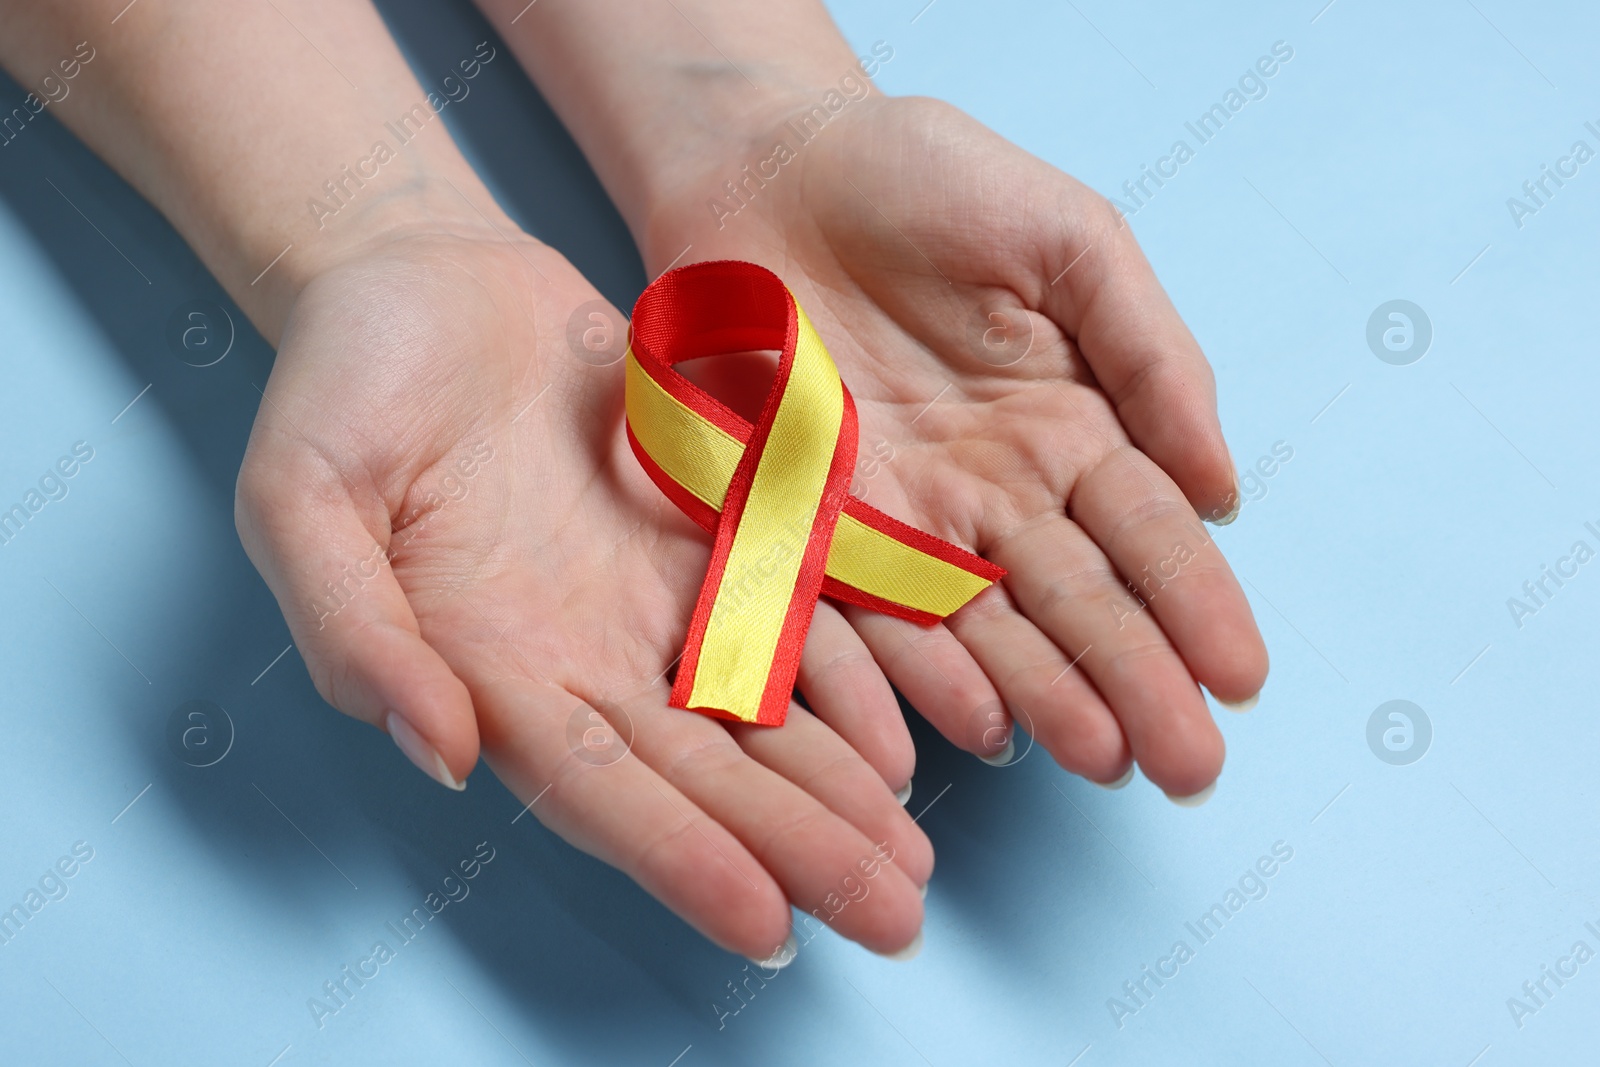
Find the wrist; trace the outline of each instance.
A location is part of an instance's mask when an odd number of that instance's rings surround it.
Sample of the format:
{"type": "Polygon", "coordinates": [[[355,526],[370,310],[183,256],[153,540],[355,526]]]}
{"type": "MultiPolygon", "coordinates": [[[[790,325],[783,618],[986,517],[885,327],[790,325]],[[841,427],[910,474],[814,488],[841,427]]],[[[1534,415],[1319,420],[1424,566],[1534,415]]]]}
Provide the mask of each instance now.
{"type": "Polygon", "coordinates": [[[683,250],[656,247],[665,239],[659,220],[681,213],[687,203],[702,211],[725,182],[742,176],[742,168],[769,158],[778,139],[799,147],[785,124],[820,108],[811,128],[873,92],[872,80],[895,53],[888,41],[853,50],[818,0],[769,0],[758,7],[727,4],[724,0],[675,0],[674,4],[642,9],[626,0],[590,0],[576,5],[527,5],[519,0],[478,0],[578,142],[626,220],[648,264],[664,265],[683,250]]]}
{"type": "Polygon", "coordinates": [[[488,242],[530,240],[502,210],[464,163],[452,174],[440,170],[410,173],[396,180],[358,185],[354,172],[339,175],[333,191],[309,202],[307,212],[295,230],[272,229],[246,241],[240,259],[259,272],[246,277],[248,270],[231,272],[230,293],[270,343],[277,344],[289,311],[306,287],[321,276],[400,241],[423,236],[445,236],[488,242]]]}
{"type": "Polygon", "coordinates": [[[773,182],[782,182],[828,128],[848,119],[886,98],[873,79],[895,52],[881,40],[858,56],[842,48],[839,54],[810,63],[806,70],[766,82],[760,91],[700,103],[697,115],[682,117],[675,133],[663,136],[660,130],[637,150],[631,169],[638,175],[632,202],[623,208],[647,265],[669,261],[682,251],[682,232],[708,225],[721,230],[725,220],[758,200],[771,200],[764,192],[773,182]]]}

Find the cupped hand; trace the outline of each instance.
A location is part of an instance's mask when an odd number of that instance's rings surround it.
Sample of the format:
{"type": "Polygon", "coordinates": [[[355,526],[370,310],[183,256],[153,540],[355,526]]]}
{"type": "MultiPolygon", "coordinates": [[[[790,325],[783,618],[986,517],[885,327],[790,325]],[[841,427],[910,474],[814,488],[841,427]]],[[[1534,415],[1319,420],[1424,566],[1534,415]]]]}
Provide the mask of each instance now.
{"type": "MultiPolygon", "coordinates": [[[[928,629],[849,607],[844,611],[890,679],[953,742],[988,758],[1005,758],[1014,716],[1066,768],[1103,784],[1124,781],[1134,761],[1173,798],[1203,798],[1223,764],[1223,743],[1202,696],[1201,685],[1223,702],[1249,702],[1264,684],[1268,658],[1248,603],[1200,517],[1229,522],[1238,504],[1235,472],[1218,423],[1211,370],[1121,219],[1105,199],[944,103],[874,96],[847,102],[803,145],[790,121],[810,108],[769,113],[763,131],[702,168],[687,163],[651,210],[643,234],[647,265],[725,258],[751,259],[780,273],[819,328],[859,406],[862,455],[855,490],[892,515],[977,551],[1010,570],[1007,578],[939,625],[928,629]]],[[[890,730],[860,728],[862,754],[885,767],[901,758],[906,741],[890,730]]],[[[894,715],[874,702],[874,722],[894,715]]]]}
{"type": "MultiPolygon", "coordinates": [[[[801,688],[817,715],[793,707],[783,728],[743,727],[666,706],[667,675],[680,648],[709,553],[709,539],[659,494],[629,452],[622,429],[622,367],[579,358],[567,344],[568,321],[591,310],[621,321],[571,266],[541,243],[495,229],[421,227],[372,244],[312,278],[292,308],[239,479],[236,520],[246,549],[276,595],[320,693],[342,711],[388,731],[406,754],[441,782],[459,788],[480,755],[545,826],[623,871],[718,944],[753,958],[769,957],[789,935],[790,903],[827,919],[840,933],[882,953],[902,950],[919,931],[932,849],[884,781],[826,722],[889,690],[848,623],[821,618],[806,644],[801,688]]],[[[897,786],[910,778],[910,762],[887,770],[897,786]]]]}

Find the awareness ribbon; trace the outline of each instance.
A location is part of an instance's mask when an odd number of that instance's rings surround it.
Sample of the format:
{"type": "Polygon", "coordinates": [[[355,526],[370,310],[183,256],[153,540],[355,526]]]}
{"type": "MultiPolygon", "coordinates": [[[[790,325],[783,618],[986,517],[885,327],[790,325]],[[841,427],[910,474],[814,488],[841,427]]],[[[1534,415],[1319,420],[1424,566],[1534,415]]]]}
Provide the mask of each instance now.
{"type": "Polygon", "coordinates": [[[647,287],[635,306],[625,370],[626,423],[629,443],[646,473],[676,506],[714,536],[713,549],[671,693],[671,706],[762,725],[781,725],[789,706],[802,648],[819,595],[925,624],[944,618],[1005,574],[1002,568],[874,509],[848,493],[859,444],[855,405],[819,336],[782,280],[763,267],[735,260],[693,264],[667,272],[647,287]],[[678,372],[673,364],[702,357],[768,350],[780,352],[775,378],[754,426],[678,372]]]}

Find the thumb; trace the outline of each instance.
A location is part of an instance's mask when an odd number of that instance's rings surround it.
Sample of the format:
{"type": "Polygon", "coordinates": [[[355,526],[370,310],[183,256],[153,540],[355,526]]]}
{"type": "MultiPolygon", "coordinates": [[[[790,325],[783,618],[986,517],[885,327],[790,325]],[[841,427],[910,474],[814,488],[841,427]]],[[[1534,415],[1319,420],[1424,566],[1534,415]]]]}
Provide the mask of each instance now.
{"type": "Polygon", "coordinates": [[[390,519],[375,490],[365,520],[346,480],[319,454],[299,447],[266,457],[252,440],[236,488],[235,521],[244,549],[273,592],[319,693],[341,712],[385,730],[409,759],[438,782],[459,791],[478,759],[479,739],[470,694],[440,655],[422,639],[417,619],[389,564],[390,519]]]}

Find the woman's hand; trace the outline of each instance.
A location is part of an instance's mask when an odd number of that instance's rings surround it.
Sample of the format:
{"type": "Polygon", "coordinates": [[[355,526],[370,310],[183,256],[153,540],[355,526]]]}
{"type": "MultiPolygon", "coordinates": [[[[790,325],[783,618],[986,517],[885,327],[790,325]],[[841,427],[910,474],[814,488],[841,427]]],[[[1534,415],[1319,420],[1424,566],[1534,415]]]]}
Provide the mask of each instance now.
{"type": "Polygon", "coordinates": [[[639,223],[648,266],[728,257],[756,261],[780,273],[817,324],[860,408],[862,461],[856,485],[877,507],[1005,565],[1008,578],[930,630],[851,608],[845,612],[890,678],[949,739],[986,757],[1005,752],[1011,713],[1066,768],[1105,784],[1117,782],[1136,759],[1149,778],[1177,799],[1203,793],[1222,768],[1223,744],[1199,690],[1202,684],[1222,701],[1245,702],[1264,684],[1268,658],[1246,599],[1199,516],[1227,521],[1238,503],[1234,472],[1218,423],[1211,371],[1120,218],[1104,199],[946,104],[865,94],[861,94],[830,114],[818,89],[741,120],[754,134],[668,168],[639,223]]]}
{"type": "Polygon", "coordinates": [[[57,115],[169,217],[268,341],[280,347],[239,480],[237,520],[246,548],[274,591],[320,692],[345,712],[386,729],[417,764],[448,785],[464,779],[482,751],[535,815],[574,843],[620,867],[718,943],[747,955],[769,955],[789,931],[787,901],[830,917],[839,932],[882,952],[902,949],[919,929],[930,846],[890,793],[912,774],[909,744],[873,772],[824,721],[869,751],[894,697],[855,633],[838,615],[818,619],[805,650],[800,682],[817,716],[793,709],[783,730],[740,729],[665,706],[665,675],[681,645],[709,551],[705,537],[649,484],[623,442],[621,367],[592,368],[567,348],[567,322],[604,302],[561,257],[517,232],[459,153],[369,0],[281,0],[269,5],[130,5],[121,0],[52,5],[0,0],[0,64],[29,84],[116,28],[57,115]]]}
{"type": "MultiPolygon", "coordinates": [[[[930,631],[854,610],[847,614],[891,679],[954,742],[981,754],[1005,756],[1013,712],[1062,765],[1100,782],[1118,782],[1134,760],[1173,797],[1203,796],[1221,768],[1224,748],[1198,687],[1232,702],[1251,700],[1265,681],[1267,655],[1244,596],[1197,515],[1226,520],[1238,504],[1234,472],[1217,420],[1211,371],[1116,212],[1098,195],[943,103],[877,96],[865,71],[894,56],[886,41],[860,61],[817,0],[684,0],[648,9],[620,0],[526,7],[518,0],[478,0],[579,141],[629,223],[653,273],[677,261],[751,259],[779,273],[816,323],[860,406],[863,490],[886,512],[983,553],[1010,570],[1009,578],[930,631]]],[[[901,742],[877,706],[884,747],[857,746],[877,764],[901,742]]]]}
{"type": "MultiPolygon", "coordinates": [[[[883,953],[903,949],[921,928],[919,891],[932,869],[931,846],[882,779],[824,720],[864,737],[858,708],[893,709],[892,695],[852,628],[836,614],[820,613],[805,649],[801,686],[816,715],[794,707],[781,730],[732,724],[666,706],[667,673],[679,651],[709,553],[708,540],[641,473],[622,432],[622,365],[595,366],[568,347],[568,322],[594,308],[618,317],[563,258],[530,238],[431,223],[402,228],[319,273],[294,302],[239,480],[236,518],[246,549],[275,592],[320,693],[341,710],[388,731],[419,767],[458,788],[480,753],[540,820],[574,844],[620,868],[715,942],[750,957],[769,957],[789,934],[789,903],[827,916],[870,864],[874,890],[836,915],[837,931],[883,953]]],[[[910,779],[910,749],[887,771],[897,786],[910,779]]]]}

